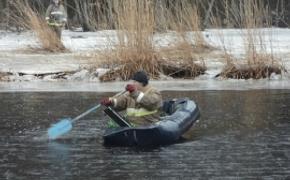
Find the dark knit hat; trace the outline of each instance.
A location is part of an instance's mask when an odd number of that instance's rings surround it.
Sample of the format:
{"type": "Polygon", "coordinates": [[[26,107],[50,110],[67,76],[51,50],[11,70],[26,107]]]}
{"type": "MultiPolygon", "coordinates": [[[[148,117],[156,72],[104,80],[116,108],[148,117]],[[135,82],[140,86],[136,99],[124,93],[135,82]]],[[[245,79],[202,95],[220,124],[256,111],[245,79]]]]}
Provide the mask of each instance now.
{"type": "Polygon", "coordinates": [[[139,71],[137,72],[133,75],[132,80],[134,80],[143,84],[143,86],[146,86],[148,83],[149,78],[148,78],[147,74],[143,71],[139,71]]]}

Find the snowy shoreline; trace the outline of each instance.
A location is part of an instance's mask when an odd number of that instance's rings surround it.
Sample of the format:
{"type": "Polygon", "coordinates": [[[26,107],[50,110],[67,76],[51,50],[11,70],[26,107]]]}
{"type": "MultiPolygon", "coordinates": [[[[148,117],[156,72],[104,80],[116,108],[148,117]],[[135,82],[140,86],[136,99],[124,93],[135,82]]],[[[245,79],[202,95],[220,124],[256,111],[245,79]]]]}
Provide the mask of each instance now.
{"type": "MultiPolygon", "coordinates": [[[[149,83],[162,91],[221,91],[226,90],[237,91],[260,90],[290,90],[290,84],[288,80],[264,80],[221,80],[223,81],[209,80],[206,81],[202,80],[168,80],[164,81],[160,80],[154,80],[149,83]]],[[[10,82],[8,83],[4,82],[0,82],[0,93],[11,92],[15,93],[18,92],[95,92],[99,93],[112,92],[119,92],[123,90],[127,82],[109,82],[108,83],[92,82],[10,82]]]]}
{"type": "MultiPolygon", "coordinates": [[[[81,58],[80,54],[87,54],[108,48],[116,42],[116,31],[82,32],[73,32],[64,30],[62,40],[64,44],[72,53],[49,54],[51,53],[27,53],[23,52],[27,47],[38,47],[36,40],[31,32],[16,33],[0,31],[0,73],[9,73],[13,78],[8,82],[0,82],[0,92],[21,91],[97,91],[103,92],[112,90],[117,91],[121,90],[125,82],[100,83],[97,74],[100,72],[90,72],[86,69],[96,63],[86,58],[81,58]],[[54,77],[63,75],[62,72],[68,73],[67,78],[58,80],[54,77]],[[48,75],[40,79],[35,77],[35,75],[44,75],[48,75]]],[[[207,70],[204,75],[199,76],[192,80],[173,79],[164,77],[152,83],[162,90],[238,90],[261,89],[290,89],[290,77],[288,73],[284,73],[281,75],[272,74],[269,79],[251,80],[220,79],[215,77],[222,69],[224,65],[224,61],[221,57],[223,51],[216,51],[207,56],[204,60],[207,70]]],[[[243,30],[239,29],[211,29],[202,31],[206,41],[211,45],[219,49],[226,48],[234,57],[244,57],[244,38],[243,30]],[[221,33],[223,37],[223,43],[220,37],[221,33]]],[[[274,28],[272,29],[258,29],[265,34],[265,42],[266,51],[280,58],[285,70],[290,71],[290,29],[274,28]]],[[[162,34],[158,34],[153,38],[157,47],[165,47],[170,46],[172,42],[176,40],[176,34],[172,32],[162,34]]],[[[190,38],[191,31],[187,34],[190,38]]]]}

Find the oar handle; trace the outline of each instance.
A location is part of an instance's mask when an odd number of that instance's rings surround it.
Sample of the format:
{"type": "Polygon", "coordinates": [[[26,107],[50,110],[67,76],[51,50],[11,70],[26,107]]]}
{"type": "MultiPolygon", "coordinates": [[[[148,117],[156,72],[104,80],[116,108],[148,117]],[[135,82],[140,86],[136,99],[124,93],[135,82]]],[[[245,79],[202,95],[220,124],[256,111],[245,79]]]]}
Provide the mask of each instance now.
{"type": "Polygon", "coordinates": [[[71,122],[77,121],[78,120],[92,112],[98,109],[101,105],[102,104],[99,104],[95,106],[83,113],[71,120],[71,122]]]}
{"type": "Polygon", "coordinates": [[[126,92],[128,91],[125,90],[123,91],[122,91],[114,95],[113,98],[116,97],[117,97],[125,93],[126,92]]]}

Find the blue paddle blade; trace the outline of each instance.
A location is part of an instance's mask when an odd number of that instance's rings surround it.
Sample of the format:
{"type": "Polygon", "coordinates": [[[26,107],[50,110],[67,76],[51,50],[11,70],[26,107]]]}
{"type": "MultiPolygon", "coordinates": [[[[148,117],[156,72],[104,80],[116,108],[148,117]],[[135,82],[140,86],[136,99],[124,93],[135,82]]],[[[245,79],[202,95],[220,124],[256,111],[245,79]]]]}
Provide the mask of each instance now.
{"type": "Polygon", "coordinates": [[[48,130],[48,138],[51,140],[53,140],[63,135],[68,132],[72,129],[72,123],[70,118],[66,118],[68,119],[64,119],[57,123],[52,125],[48,130]]]}

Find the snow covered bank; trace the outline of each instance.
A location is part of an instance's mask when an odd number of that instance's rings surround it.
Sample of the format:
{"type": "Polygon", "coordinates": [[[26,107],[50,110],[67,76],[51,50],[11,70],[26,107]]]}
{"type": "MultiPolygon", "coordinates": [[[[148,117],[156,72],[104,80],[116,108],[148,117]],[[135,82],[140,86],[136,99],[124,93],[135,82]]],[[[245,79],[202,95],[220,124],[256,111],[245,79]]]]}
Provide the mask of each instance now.
{"type": "MultiPolygon", "coordinates": [[[[96,72],[91,73],[83,69],[94,65],[94,61],[79,57],[80,54],[90,54],[96,52],[96,50],[102,50],[112,46],[116,43],[117,39],[116,31],[80,32],[75,32],[64,30],[62,40],[65,46],[72,53],[60,54],[49,54],[40,52],[36,53],[27,53],[22,50],[32,47],[38,47],[38,43],[32,32],[15,33],[0,31],[0,72],[8,72],[15,75],[13,81],[33,81],[37,82],[42,81],[55,81],[53,77],[41,78],[27,77],[30,75],[40,74],[45,74],[53,76],[64,71],[70,73],[65,79],[68,81],[77,82],[75,81],[97,82],[96,72]],[[29,75],[24,78],[18,76],[29,75]]],[[[208,29],[203,32],[206,41],[211,45],[219,49],[203,56],[206,64],[207,70],[205,74],[196,78],[193,82],[203,82],[210,87],[209,83],[220,84],[220,79],[216,79],[215,76],[220,73],[225,63],[222,57],[223,53],[222,49],[224,48],[235,57],[243,57],[245,54],[245,45],[246,31],[238,29],[208,29]]],[[[272,28],[274,29],[261,29],[255,32],[264,37],[262,47],[266,48],[262,50],[271,54],[280,59],[287,71],[290,71],[290,29],[272,28]]],[[[179,38],[175,32],[170,32],[161,34],[156,33],[154,39],[156,47],[167,47],[172,45],[179,38]]],[[[289,78],[288,72],[281,75],[272,74],[270,80],[284,84],[278,87],[287,87],[285,84],[289,78]]],[[[241,85],[242,80],[221,80],[225,82],[236,82],[241,85]]],[[[268,82],[269,79],[258,81],[249,80],[245,82],[268,82]]],[[[188,32],[188,39],[192,38],[192,32],[188,32]]]]}
{"type": "MultiPolygon", "coordinates": [[[[115,30],[107,30],[95,32],[76,32],[65,30],[63,32],[62,41],[66,47],[72,52],[91,51],[105,49],[115,44],[117,40],[117,35],[115,30]]],[[[206,29],[203,34],[207,42],[215,47],[222,49],[224,47],[231,53],[235,55],[245,54],[245,43],[247,30],[235,29],[206,29]]],[[[270,29],[266,28],[257,30],[253,33],[263,37],[263,46],[267,49],[268,53],[280,54],[281,53],[289,53],[290,43],[290,29],[286,28],[272,28],[270,29]]],[[[37,47],[38,44],[32,32],[26,32],[18,33],[0,31],[0,51],[4,51],[24,49],[27,47],[37,47]]],[[[172,31],[160,34],[156,33],[154,39],[156,47],[164,47],[172,45],[177,40],[178,36],[175,32],[172,31]]],[[[193,32],[189,32],[187,37],[193,41],[193,32]]],[[[260,42],[256,42],[258,46],[260,42]]]]}
{"type": "MultiPolygon", "coordinates": [[[[290,84],[288,80],[268,80],[264,79],[262,80],[224,80],[220,81],[214,80],[206,80],[208,81],[200,80],[181,80],[151,81],[150,83],[162,91],[191,91],[212,90],[210,91],[219,90],[250,90],[269,89],[273,90],[286,89],[290,89],[290,84]]],[[[93,82],[45,82],[11,82],[10,83],[0,82],[0,92],[101,92],[99,93],[108,92],[119,92],[123,90],[127,82],[111,82],[107,83],[93,82]]]]}

